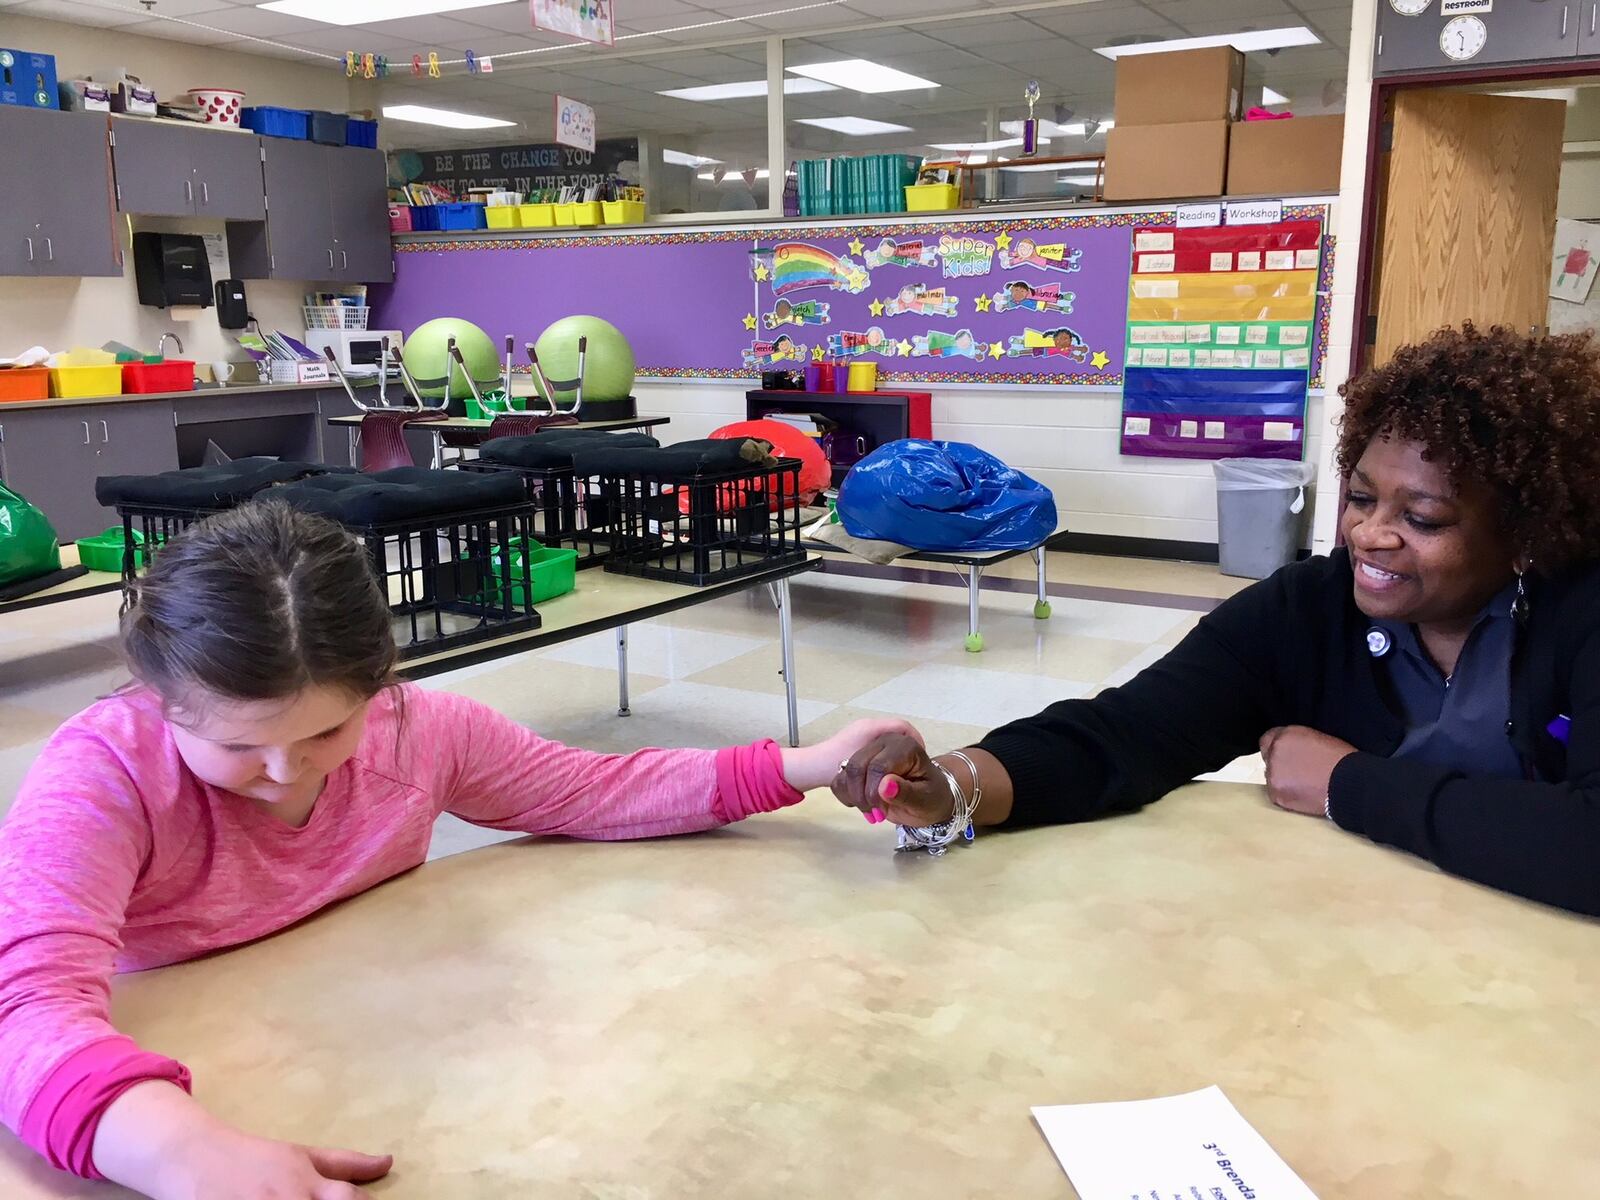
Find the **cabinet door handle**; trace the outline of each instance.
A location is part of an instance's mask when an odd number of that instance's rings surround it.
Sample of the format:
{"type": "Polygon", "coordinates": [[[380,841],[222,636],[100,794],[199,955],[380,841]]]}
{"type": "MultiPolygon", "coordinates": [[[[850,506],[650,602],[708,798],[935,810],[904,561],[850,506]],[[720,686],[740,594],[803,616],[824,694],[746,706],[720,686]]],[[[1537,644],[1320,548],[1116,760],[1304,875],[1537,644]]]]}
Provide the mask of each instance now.
{"type": "Polygon", "coordinates": [[[1589,35],[1592,37],[1596,35],[1597,29],[1597,16],[1600,16],[1600,3],[1591,5],[1589,29],[1589,35]]]}
{"type": "Polygon", "coordinates": [[[53,243],[51,238],[47,236],[44,238],[47,254],[47,258],[49,261],[53,261],[53,243]]]}
{"type": "Polygon", "coordinates": [[[1569,9],[1569,5],[1563,5],[1562,12],[1562,19],[1560,36],[1563,40],[1566,36],[1568,31],[1569,9]]]}
{"type": "Polygon", "coordinates": [[[106,420],[102,419],[100,422],[102,433],[102,443],[109,443],[109,437],[108,424],[106,420]]]}
{"type": "Polygon", "coordinates": [[[186,179],[184,182],[186,202],[193,205],[193,188],[191,180],[186,179]]]}
{"type": "Polygon", "coordinates": [[[328,254],[328,266],[331,272],[334,268],[335,264],[334,259],[334,250],[330,247],[327,252],[328,254]]]}
{"type": "Polygon", "coordinates": [[[88,421],[83,421],[82,424],[84,439],[83,444],[87,446],[91,444],[91,435],[88,421]]]}
{"type": "Polygon", "coordinates": [[[28,249],[28,261],[31,262],[35,261],[34,241],[31,236],[25,238],[28,249]]]}
{"type": "Polygon", "coordinates": [[[205,205],[209,205],[209,197],[208,184],[203,180],[201,184],[202,194],[202,203],[205,205]]]}
{"type": "Polygon", "coordinates": [[[340,252],[342,270],[348,271],[348,256],[346,251],[342,250],[340,252]]]}

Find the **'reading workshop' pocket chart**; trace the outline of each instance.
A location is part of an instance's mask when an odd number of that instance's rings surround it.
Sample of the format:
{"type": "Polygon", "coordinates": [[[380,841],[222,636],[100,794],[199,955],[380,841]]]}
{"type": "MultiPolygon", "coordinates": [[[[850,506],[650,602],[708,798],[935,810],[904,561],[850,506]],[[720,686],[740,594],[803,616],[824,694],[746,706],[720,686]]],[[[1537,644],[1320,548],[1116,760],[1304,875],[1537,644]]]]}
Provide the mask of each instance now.
{"type": "Polygon", "coordinates": [[[1312,1192],[1239,1113],[1216,1086],[1187,1094],[1137,1101],[1034,1107],[1032,1114],[1082,1200],[1317,1200],[1312,1192]]]}

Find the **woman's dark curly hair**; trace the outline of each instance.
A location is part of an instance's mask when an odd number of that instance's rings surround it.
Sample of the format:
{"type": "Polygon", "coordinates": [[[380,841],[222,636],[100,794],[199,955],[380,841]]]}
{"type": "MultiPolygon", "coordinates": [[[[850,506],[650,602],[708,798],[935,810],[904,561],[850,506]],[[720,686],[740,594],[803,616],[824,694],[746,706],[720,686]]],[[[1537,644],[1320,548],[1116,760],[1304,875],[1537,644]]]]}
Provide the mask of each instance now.
{"type": "Polygon", "coordinates": [[[1460,330],[1442,329],[1421,343],[1399,349],[1388,362],[1351,380],[1340,389],[1347,408],[1340,423],[1338,462],[1347,476],[1376,436],[1421,443],[1426,460],[1442,465],[1455,486],[1485,484],[1498,496],[1503,529],[1537,572],[1553,573],[1586,560],[1600,559],[1600,347],[1589,333],[1543,337],[1521,335],[1499,325],[1483,333],[1467,321],[1460,330]]]}

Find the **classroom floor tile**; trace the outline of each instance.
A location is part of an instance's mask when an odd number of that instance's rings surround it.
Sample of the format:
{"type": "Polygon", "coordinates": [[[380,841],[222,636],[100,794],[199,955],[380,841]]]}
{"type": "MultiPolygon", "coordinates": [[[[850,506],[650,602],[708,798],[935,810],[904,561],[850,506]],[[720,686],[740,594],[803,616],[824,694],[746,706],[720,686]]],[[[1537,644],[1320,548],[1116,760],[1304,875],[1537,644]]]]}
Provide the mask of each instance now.
{"type": "MultiPolygon", "coordinates": [[[[1063,698],[1091,694],[1129,679],[1193,628],[1203,612],[1244,585],[1207,566],[1052,553],[1048,567],[1053,615],[1043,622],[1032,618],[1034,564],[1025,557],[989,569],[981,596],[984,652],[966,653],[967,590],[955,571],[882,569],[844,560],[791,582],[802,740],[818,741],[857,719],[894,715],[911,719],[935,752],[977,742],[989,728],[1063,698]]],[[[602,634],[432,677],[424,685],[472,696],[552,739],[605,752],[626,752],[647,745],[709,747],[784,735],[786,721],[776,612],[767,589],[761,587],[634,626],[630,634],[630,716],[618,717],[615,634],[602,634]]],[[[28,766],[59,722],[128,679],[115,642],[117,596],[106,595],[0,616],[0,813],[8,807],[28,766]]],[[[510,836],[445,817],[436,828],[433,856],[486,845],[510,836]]],[[[1225,767],[1222,777],[1260,781],[1260,758],[1255,755],[1225,767]]]]}

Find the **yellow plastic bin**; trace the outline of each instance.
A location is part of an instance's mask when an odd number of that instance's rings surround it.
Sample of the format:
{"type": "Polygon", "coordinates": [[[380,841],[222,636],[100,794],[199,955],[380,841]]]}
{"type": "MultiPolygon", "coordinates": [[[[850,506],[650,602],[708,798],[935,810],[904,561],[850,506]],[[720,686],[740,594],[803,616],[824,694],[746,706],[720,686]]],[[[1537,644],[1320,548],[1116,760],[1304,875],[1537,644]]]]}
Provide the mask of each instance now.
{"type": "Polygon", "coordinates": [[[956,210],[959,206],[960,200],[959,187],[954,184],[918,184],[904,187],[907,210],[911,212],[956,210]]]}
{"type": "Polygon", "coordinates": [[[525,228],[547,228],[556,225],[555,205],[550,203],[520,204],[519,210],[521,226],[525,228]]]}
{"type": "Polygon", "coordinates": [[[116,395],[122,394],[122,375],[121,366],[113,361],[109,364],[52,367],[49,372],[50,394],[59,398],[81,398],[116,395]]]}
{"type": "Polygon", "coordinates": [[[488,228],[519,228],[521,205],[490,205],[485,209],[488,228]]]}
{"type": "Polygon", "coordinates": [[[575,226],[574,205],[570,203],[557,203],[552,206],[554,217],[554,225],[564,227],[575,226]]]}
{"type": "Polygon", "coordinates": [[[573,223],[578,226],[594,226],[602,223],[602,205],[598,200],[591,202],[579,202],[572,205],[574,219],[573,223]]]}
{"type": "Polygon", "coordinates": [[[847,390],[853,393],[872,392],[876,390],[878,366],[876,362],[853,362],[848,365],[847,390]]]}
{"type": "Polygon", "coordinates": [[[645,222],[645,205],[643,201],[623,200],[602,202],[604,222],[609,225],[640,224],[645,222]]]}

